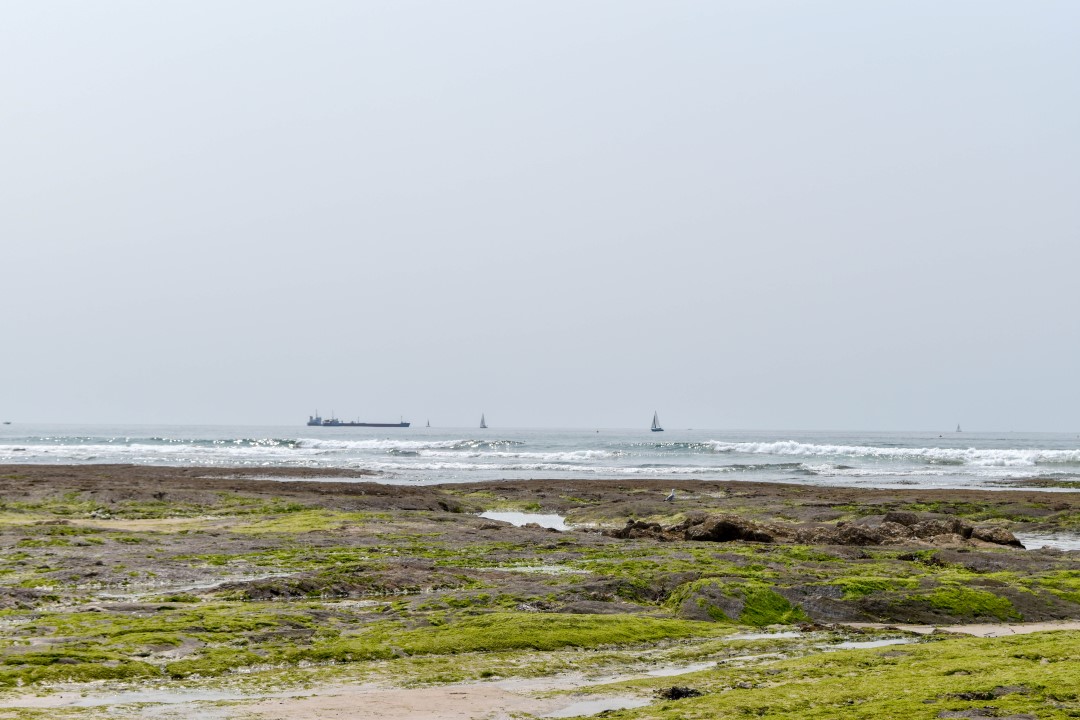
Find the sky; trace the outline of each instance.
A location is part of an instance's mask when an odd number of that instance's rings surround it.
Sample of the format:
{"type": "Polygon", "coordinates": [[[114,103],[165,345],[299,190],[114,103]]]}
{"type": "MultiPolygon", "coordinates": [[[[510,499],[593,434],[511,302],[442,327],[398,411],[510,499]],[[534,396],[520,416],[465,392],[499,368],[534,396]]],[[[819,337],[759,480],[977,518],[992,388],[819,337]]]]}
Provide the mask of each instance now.
{"type": "Polygon", "coordinates": [[[646,427],[655,409],[670,427],[884,430],[1080,431],[1080,288],[1080,2],[671,0],[140,1],[0,2],[0,418],[17,422],[299,424],[316,411],[352,419],[473,427],[481,414],[502,427],[646,427]]]}

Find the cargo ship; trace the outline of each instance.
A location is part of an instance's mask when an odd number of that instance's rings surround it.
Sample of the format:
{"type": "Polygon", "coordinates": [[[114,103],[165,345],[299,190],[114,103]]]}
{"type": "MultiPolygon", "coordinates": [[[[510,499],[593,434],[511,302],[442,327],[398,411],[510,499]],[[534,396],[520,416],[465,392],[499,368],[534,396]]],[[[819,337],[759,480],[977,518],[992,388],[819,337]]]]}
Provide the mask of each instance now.
{"type": "Polygon", "coordinates": [[[401,420],[397,423],[374,423],[354,421],[343,421],[333,417],[327,418],[323,418],[317,414],[309,417],[307,424],[309,426],[334,427],[378,427],[382,428],[397,427],[405,428],[410,427],[410,423],[401,420]]]}

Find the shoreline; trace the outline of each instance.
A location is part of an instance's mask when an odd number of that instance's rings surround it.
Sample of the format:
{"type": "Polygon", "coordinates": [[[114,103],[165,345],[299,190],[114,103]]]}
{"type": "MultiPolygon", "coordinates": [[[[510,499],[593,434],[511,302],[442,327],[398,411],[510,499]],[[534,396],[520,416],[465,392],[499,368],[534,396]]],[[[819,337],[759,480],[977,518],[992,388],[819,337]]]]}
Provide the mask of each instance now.
{"type": "Polygon", "coordinates": [[[1080,499],[1080,488],[1048,488],[1037,484],[1045,482],[1038,478],[1024,479],[1013,486],[996,488],[886,487],[859,487],[761,480],[648,478],[640,477],[610,478],[514,478],[409,484],[381,481],[382,476],[372,471],[341,468],[309,468],[280,466],[238,467],[183,465],[99,464],[9,464],[0,464],[0,477],[14,474],[32,483],[46,480],[55,484],[72,484],[82,487],[100,485],[130,488],[166,483],[173,487],[189,489],[210,487],[219,488],[234,482],[243,482],[242,487],[257,492],[282,491],[303,491],[302,486],[324,486],[336,492],[350,494],[349,488],[357,485],[376,486],[404,492],[438,489],[456,492],[494,486],[510,491],[514,485],[529,492],[557,487],[582,485],[600,490],[631,485],[666,492],[672,488],[690,494],[696,490],[718,486],[733,491],[767,493],[772,489],[781,489],[799,495],[836,495],[857,498],[872,495],[904,497],[915,496],[938,498],[942,496],[975,497],[986,499],[1003,492],[1023,495],[1025,500],[1045,496],[1047,491],[1080,499]]]}
{"type": "Polygon", "coordinates": [[[111,704],[159,717],[333,717],[440,718],[612,711],[617,718],[676,717],[692,706],[704,717],[785,702],[782,690],[827,659],[855,677],[898,653],[917,656],[928,675],[912,679],[905,664],[874,680],[902,687],[927,688],[909,716],[968,708],[946,688],[991,683],[1004,673],[1031,688],[1009,702],[1031,709],[1076,683],[1067,663],[1027,666],[1025,658],[1068,658],[1080,634],[1080,551],[1026,550],[1005,544],[1012,531],[1074,533],[1080,528],[1080,492],[838,488],[748,481],[592,480],[518,480],[410,486],[379,483],[358,472],[350,482],[324,482],[318,470],[195,467],[6,465],[0,471],[0,606],[4,611],[0,649],[0,717],[45,717],[60,709],[88,717],[109,717],[111,704]],[[569,523],[563,532],[480,517],[485,510],[558,515],[569,523]],[[684,683],[703,694],[668,706],[656,694],[684,683]],[[937,534],[873,536],[898,520],[937,534]],[[990,665],[972,665],[997,643],[1018,644],[990,665]],[[739,537],[691,531],[723,524],[755,532],[739,537]],[[765,533],[804,532],[805,541],[766,539],[765,533]],[[358,706],[379,701],[378,714],[358,715],[358,706]],[[968,669],[962,678],[946,674],[960,662],[968,669]]]}

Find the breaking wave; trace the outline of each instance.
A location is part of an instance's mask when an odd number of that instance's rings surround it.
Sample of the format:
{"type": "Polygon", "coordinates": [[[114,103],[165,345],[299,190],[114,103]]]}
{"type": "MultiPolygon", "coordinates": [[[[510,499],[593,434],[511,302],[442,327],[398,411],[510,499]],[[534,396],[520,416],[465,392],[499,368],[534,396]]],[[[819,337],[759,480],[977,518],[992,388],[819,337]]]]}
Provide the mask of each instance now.
{"type": "Polygon", "coordinates": [[[713,441],[711,445],[716,452],[814,458],[847,458],[897,460],[918,460],[929,464],[946,465],[968,465],[990,467],[1028,467],[1047,464],[1080,464],[1080,450],[941,448],[916,448],[811,444],[793,441],[736,443],[713,441]]]}
{"type": "Polygon", "coordinates": [[[62,429],[45,426],[25,430],[0,427],[0,463],[123,463],[151,465],[226,467],[292,467],[372,470],[387,482],[432,483],[531,477],[604,478],[673,477],[861,486],[1004,487],[1033,477],[1071,482],[1080,475],[1080,436],[1028,433],[990,437],[973,433],[936,440],[936,434],[867,433],[807,434],[692,431],[660,437],[639,430],[590,432],[551,430],[507,430],[485,435],[468,429],[379,433],[323,432],[303,428],[184,426],[81,426],[62,429]]]}

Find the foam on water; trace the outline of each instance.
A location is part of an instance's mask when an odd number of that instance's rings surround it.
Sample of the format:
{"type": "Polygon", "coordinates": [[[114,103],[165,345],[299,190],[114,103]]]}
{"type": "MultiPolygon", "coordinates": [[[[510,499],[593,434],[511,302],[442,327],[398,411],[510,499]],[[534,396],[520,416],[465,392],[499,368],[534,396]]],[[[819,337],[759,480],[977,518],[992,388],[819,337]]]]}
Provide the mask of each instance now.
{"type": "Polygon", "coordinates": [[[782,456],[924,460],[930,463],[1014,467],[1034,466],[1040,464],[1080,464],[1080,449],[1062,450],[1002,448],[994,449],[925,447],[889,447],[812,444],[793,441],[767,442],[748,442],[736,443],[715,441],[711,444],[717,452],[782,456]]]}
{"type": "Polygon", "coordinates": [[[659,439],[645,427],[637,430],[509,430],[324,428],[188,427],[0,426],[0,463],[127,463],[153,465],[334,468],[373,470],[384,482],[427,483],[524,478],[644,478],[756,480],[863,487],[1007,487],[1034,476],[1047,484],[1075,482],[1080,476],[1080,438],[1070,435],[1031,434],[829,433],[780,433],[740,431],[668,431],[659,439]]]}

